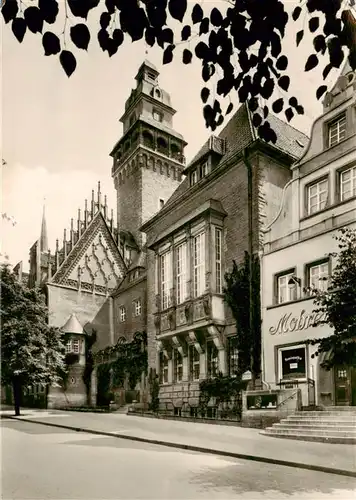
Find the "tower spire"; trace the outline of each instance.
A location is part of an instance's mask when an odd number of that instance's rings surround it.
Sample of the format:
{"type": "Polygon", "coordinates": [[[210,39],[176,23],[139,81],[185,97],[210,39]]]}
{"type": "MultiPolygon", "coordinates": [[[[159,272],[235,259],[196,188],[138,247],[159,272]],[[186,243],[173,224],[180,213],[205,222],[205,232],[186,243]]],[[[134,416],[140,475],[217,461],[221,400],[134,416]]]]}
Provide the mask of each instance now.
{"type": "Polygon", "coordinates": [[[46,223],[45,204],[45,199],[44,197],[43,209],[42,220],[41,229],[40,244],[40,248],[41,252],[48,252],[48,244],[47,227],[46,223]]]}

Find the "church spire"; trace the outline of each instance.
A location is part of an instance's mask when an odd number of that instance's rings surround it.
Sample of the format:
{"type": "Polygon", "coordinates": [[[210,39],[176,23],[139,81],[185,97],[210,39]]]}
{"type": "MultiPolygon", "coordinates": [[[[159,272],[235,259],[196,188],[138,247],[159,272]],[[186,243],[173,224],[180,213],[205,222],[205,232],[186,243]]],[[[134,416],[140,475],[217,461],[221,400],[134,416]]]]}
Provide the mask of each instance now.
{"type": "Polygon", "coordinates": [[[48,242],[47,229],[45,211],[45,201],[44,199],[43,210],[42,220],[41,229],[40,244],[40,248],[41,252],[48,252],[48,242]]]}

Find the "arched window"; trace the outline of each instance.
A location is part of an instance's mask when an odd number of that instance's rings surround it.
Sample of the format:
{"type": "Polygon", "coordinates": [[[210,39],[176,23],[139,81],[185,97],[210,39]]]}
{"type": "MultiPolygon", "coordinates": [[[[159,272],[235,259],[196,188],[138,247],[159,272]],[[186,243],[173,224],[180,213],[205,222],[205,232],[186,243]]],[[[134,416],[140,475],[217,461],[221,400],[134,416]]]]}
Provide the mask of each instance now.
{"type": "Polygon", "coordinates": [[[154,141],[153,136],[149,131],[145,130],[142,135],[143,137],[143,144],[151,149],[154,149],[154,141]]]}
{"type": "Polygon", "coordinates": [[[160,98],[161,96],[161,91],[158,89],[156,89],[155,92],[157,98],[160,98]]]}
{"type": "Polygon", "coordinates": [[[159,152],[164,154],[168,154],[168,148],[167,141],[162,137],[158,137],[157,142],[157,148],[159,152]]]}

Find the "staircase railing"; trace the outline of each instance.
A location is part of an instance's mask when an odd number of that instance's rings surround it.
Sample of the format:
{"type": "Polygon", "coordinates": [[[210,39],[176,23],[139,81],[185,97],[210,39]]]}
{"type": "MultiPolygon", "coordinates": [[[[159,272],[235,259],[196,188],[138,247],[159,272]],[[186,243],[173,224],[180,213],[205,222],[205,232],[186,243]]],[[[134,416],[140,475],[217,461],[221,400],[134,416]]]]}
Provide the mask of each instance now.
{"type": "Polygon", "coordinates": [[[293,394],[289,396],[279,403],[277,404],[277,408],[279,408],[283,405],[288,401],[292,399],[298,394],[299,390],[300,389],[296,390],[293,394]]]}

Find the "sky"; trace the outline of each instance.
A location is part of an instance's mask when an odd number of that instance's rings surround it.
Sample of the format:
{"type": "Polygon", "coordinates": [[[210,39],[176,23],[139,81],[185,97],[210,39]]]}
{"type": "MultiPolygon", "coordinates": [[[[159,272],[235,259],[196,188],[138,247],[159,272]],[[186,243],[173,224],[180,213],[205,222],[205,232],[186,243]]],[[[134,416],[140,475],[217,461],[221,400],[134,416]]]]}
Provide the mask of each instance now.
{"type": "MultiPolygon", "coordinates": [[[[10,25],[2,25],[2,158],[7,162],[2,168],[2,212],[12,216],[16,224],[2,218],[2,256],[7,255],[12,266],[22,259],[24,270],[28,270],[28,250],[39,237],[43,207],[45,202],[49,244],[51,250],[55,250],[55,239],[63,239],[63,230],[70,227],[70,218],[76,218],[78,208],[84,208],[84,198],[90,199],[92,190],[101,182],[102,194],[107,194],[109,207],[116,211],[116,198],[111,173],[112,160],[108,153],[122,134],[122,126],[119,120],[126,100],[135,84],[134,78],[143,60],[147,58],[158,67],[160,74],[160,86],[170,93],[173,105],[177,112],[174,118],[174,129],[183,134],[188,144],[185,151],[188,162],[211,133],[205,128],[200,97],[202,85],[200,61],[194,57],[191,65],[184,65],[178,56],[168,65],[162,65],[162,52],[160,48],[149,48],[143,41],[132,43],[127,39],[112,59],[102,52],[96,40],[98,14],[89,15],[89,28],[94,29],[88,52],[75,50],[78,63],[75,73],[68,79],[55,56],[45,57],[40,36],[26,33],[23,43],[19,44],[12,34],[10,25]]],[[[315,98],[315,91],[321,80],[319,68],[305,75],[304,65],[310,50],[310,39],[306,39],[296,51],[294,41],[295,33],[300,27],[292,25],[284,42],[284,51],[290,59],[291,90],[305,107],[306,115],[292,121],[292,125],[309,134],[312,122],[321,112],[322,108],[315,98]]],[[[226,8],[227,1],[206,0],[200,3],[208,11],[215,6],[226,8]]],[[[293,0],[286,2],[290,10],[299,2],[293,0]]],[[[326,83],[336,79],[338,73],[332,72],[326,83]]],[[[237,97],[235,93],[230,98],[237,108],[237,97]]],[[[63,27],[59,22],[56,27],[59,34],[63,27]]],[[[178,24],[172,28],[181,29],[178,24]]],[[[190,10],[195,2],[190,2],[190,10]]]]}

